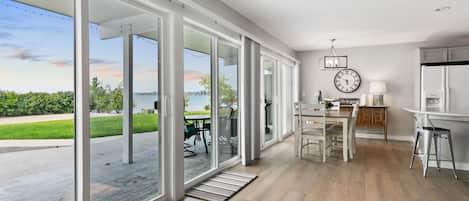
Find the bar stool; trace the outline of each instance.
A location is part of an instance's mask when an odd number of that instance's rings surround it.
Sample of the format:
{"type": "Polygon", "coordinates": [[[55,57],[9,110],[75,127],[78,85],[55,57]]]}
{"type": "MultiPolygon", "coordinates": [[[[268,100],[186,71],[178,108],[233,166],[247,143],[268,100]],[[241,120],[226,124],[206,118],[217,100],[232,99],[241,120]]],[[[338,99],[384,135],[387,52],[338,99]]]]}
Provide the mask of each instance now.
{"type": "Polygon", "coordinates": [[[451,133],[449,129],[437,127],[434,126],[428,116],[425,116],[427,121],[432,126],[421,126],[421,119],[416,115],[415,119],[417,124],[415,139],[410,167],[412,169],[415,157],[422,154],[417,151],[419,143],[419,139],[422,134],[424,141],[424,154],[423,152],[424,159],[423,176],[426,177],[427,173],[428,165],[430,160],[430,155],[435,155],[435,159],[438,171],[439,171],[440,167],[440,161],[450,161],[448,160],[441,160],[438,155],[438,139],[447,139],[450,150],[451,156],[451,160],[453,168],[453,174],[455,179],[457,179],[454,157],[453,147],[451,133]],[[433,138],[435,149],[435,154],[430,154],[431,148],[431,144],[433,138]]]}

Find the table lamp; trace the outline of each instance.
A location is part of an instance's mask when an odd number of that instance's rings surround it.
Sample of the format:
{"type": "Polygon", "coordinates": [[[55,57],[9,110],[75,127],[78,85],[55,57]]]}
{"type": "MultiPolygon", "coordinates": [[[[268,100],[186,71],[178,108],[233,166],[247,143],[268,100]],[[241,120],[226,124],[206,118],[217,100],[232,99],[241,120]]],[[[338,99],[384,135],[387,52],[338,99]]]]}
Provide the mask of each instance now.
{"type": "Polygon", "coordinates": [[[369,91],[373,96],[373,106],[384,105],[384,100],[383,96],[387,89],[386,87],[386,83],[383,81],[372,81],[371,83],[370,81],[369,91]]]}

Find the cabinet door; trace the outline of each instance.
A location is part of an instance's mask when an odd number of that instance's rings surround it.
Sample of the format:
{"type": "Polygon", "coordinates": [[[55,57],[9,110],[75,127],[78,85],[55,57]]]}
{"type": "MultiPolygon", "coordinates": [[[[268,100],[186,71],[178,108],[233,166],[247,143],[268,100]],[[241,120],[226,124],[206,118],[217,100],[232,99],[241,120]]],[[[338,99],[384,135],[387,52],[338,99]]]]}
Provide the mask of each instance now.
{"type": "Polygon", "coordinates": [[[450,61],[468,61],[469,59],[469,46],[464,46],[466,47],[459,47],[449,48],[448,51],[449,58],[447,59],[450,61]]]}
{"type": "Polygon", "coordinates": [[[424,48],[420,50],[421,63],[432,63],[445,62],[447,61],[448,53],[448,49],[446,48],[424,48]]]}
{"type": "Polygon", "coordinates": [[[356,124],[357,127],[365,128],[369,128],[371,127],[372,117],[372,113],[370,109],[371,108],[362,107],[364,108],[360,108],[357,119],[356,124]]]}
{"type": "Polygon", "coordinates": [[[383,108],[373,108],[372,115],[372,123],[371,127],[374,128],[384,128],[386,119],[385,114],[385,109],[383,108]]]}

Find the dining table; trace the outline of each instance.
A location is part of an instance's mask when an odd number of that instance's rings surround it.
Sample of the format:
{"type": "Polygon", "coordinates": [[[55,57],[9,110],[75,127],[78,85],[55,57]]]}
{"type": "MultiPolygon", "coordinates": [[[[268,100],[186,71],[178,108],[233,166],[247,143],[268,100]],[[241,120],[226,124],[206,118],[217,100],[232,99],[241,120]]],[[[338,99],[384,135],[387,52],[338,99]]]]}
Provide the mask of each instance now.
{"type": "MultiPolygon", "coordinates": [[[[343,143],[342,142],[343,148],[343,158],[344,162],[348,162],[349,155],[348,150],[350,145],[349,144],[349,130],[350,122],[352,117],[351,116],[352,112],[348,111],[332,110],[326,110],[325,112],[325,116],[327,121],[333,121],[340,122],[342,125],[343,143]]],[[[319,117],[317,118],[323,117],[324,114],[316,112],[304,111],[303,110],[302,115],[302,116],[307,117],[319,117]]],[[[299,133],[299,129],[295,129],[295,151],[298,150],[299,139],[300,139],[301,134],[299,133]]],[[[297,128],[299,127],[299,114],[294,114],[296,127],[297,128]]]]}

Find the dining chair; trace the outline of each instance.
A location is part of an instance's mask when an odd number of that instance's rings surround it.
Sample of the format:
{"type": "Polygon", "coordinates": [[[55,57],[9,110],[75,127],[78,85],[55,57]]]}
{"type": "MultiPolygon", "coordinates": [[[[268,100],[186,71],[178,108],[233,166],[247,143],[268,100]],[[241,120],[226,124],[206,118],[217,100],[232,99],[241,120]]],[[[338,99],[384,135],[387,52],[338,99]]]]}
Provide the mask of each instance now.
{"type": "Polygon", "coordinates": [[[316,104],[297,103],[296,107],[299,121],[299,140],[295,143],[299,143],[298,150],[299,154],[299,158],[302,159],[303,155],[303,151],[306,147],[311,145],[316,144],[320,146],[320,153],[322,156],[322,162],[326,162],[326,154],[330,145],[330,138],[327,134],[326,119],[326,113],[325,106],[316,104]],[[307,115],[314,115],[320,117],[311,117],[307,115]]]}
{"type": "MultiPolygon", "coordinates": [[[[358,115],[359,109],[359,105],[357,104],[353,104],[353,108],[350,121],[349,123],[348,136],[348,141],[349,147],[348,151],[351,159],[353,159],[353,158],[356,153],[356,123],[358,115]]],[[[334,143],[342,142],[343,144],[343,141],[338,141],[343,138],[343,127],[340,125],[328,129],[328,131],[329,135],[333,136],[334,143]]]]}

